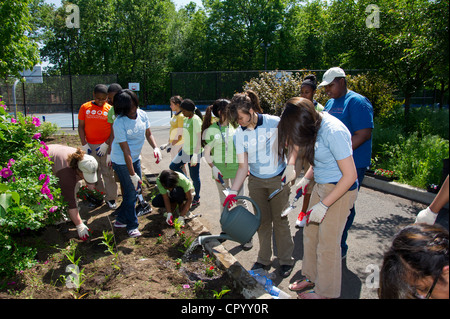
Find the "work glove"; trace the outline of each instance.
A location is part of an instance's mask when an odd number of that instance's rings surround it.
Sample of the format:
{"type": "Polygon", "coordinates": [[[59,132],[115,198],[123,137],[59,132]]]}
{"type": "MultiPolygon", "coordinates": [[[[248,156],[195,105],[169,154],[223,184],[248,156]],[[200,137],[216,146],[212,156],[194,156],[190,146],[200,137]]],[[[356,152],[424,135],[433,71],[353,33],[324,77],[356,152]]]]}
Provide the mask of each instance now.
{"type": "Polygon", "coordinates": [[[297,189],[296,193],[299,193],[297,192],[302,191],[302,196],[306,194],[308,185],[309,185],[310,181],[308,178],[304,177],[296,184],[297,189]]]}
{"type": "Polygon", "coordinates": [[[154,156],[156,159],[156,164],[158,164],[162,159],[161,149],[159,147],[155,147],[157,148],[154,148],[154,156]]]}
{"type": "Polygon", "coordinates": [[[101,156],[100,157],[105,155],[109,146],[109,145],[104,142],[105,143],[102,143],[97,149],[96,147],[96,152],[97,156],[101,156]]]}
{"type": "Polygon", "coordinates": [[[76,227],[78,234],[79,238],[84,241],[86,241],[90,236],[90,229],[83,223],[80,224],[76,226],[76,227]]]}
{"type": "Polygon", "coordinates": [[[219,174],[223,181],[223,176],[220,170],[215,166],[213,166],[212,169],[213,178],[219,183],[222,183],[219,177],[219,174]]]}
{"type": "Polygon", "coordinates": [[[107,154],[106,157],[106,163],[108,167],[112,167],[111,155],[109,154],[107,154]]]}
{"type": "Polygon", "coordinates": [[[89,155],[92,154],[92,151],[88,143],[84,144],[86,145],[82,145],[81,149],[87,154],[89,155]]]}
{"type": "Polygon", "coordinates": [[[229,190],[228,195],[225,200],[223,204],[223,207],[228,207],[228,209],[233,208],[236,206],[237,200],[234,198],[236,197],[238,193],[237,191],[229,190]]]}
{"type": "Polygon", "coordinates": [[[139,187],[141,183],[142,185],[142,181],[138,175],[138,174],[135,173],[134,175],[130,175],[131,180],[136,191],[139,187]]]}
{"type": "Polygon", "coordinates": [[[311,222],[318,223],[320,224],[323,220],[325,216],[328,209],[327,205],[326,207],[321,201],[314,206],[305,214],[309,215],[308,219],[307,220],[307,225],[311,222]]]}
{"type": "Polygon", "coordinates": [[[166,152],[169,153],[170,153],[172,146],[172,144],[171,143],[167,143],[160,146],[161,151],[162,150],[166,149],[166,152]]]}
{"type": "Polygon", "coordinates": [[[172,213],[168,212],[170,213],[167,213],[166,219],[166,223],[170,226],[173,226],[173,217],[172,213]]]}
{"type": "Polygon", "coordinates": [[[427,208],[419,212],[416,217],[415,223],[424,223],[430,225],[434,225],[436,219],[438,215],[438,214],[431,211],[430,207],[427,207],[427,208]]]}
{"type": "Polygon", "coordinates": [[[297,176],[296,175],[295,166],[293,165],[287,165],[281,178],[284,184],[289,184],[290,182],[295,180],[297,176]]]}
{"type": "Polygon", "coordinates": [[[198,164],[199,160],[199,154],[194,153],[191,158],[190,165],[191,167],[195,167],[198,164]]]}

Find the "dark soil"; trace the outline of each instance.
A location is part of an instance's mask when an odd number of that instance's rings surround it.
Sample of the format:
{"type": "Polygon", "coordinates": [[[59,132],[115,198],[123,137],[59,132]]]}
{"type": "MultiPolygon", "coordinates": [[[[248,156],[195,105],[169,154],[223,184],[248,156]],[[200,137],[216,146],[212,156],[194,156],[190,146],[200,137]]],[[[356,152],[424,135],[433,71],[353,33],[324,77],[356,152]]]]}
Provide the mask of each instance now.
{"type": "MultiPolygon", "coordinates": [[[[96,208],[89,207],[89,203],[84,202],[80,204],[80,215],[92,232],[91,240],[85,242],[79,241],[74,223],[70,222],[57,226],[49,226],[39,231],[20,234],[20,241],[37,249],[37,265],[19,273],[13,278],[0,278],[0,298],[70,299],[74,298],[95,299],[125,298],[144,299],[150,298],[165,299],[203,299],[214,298],[213,290],[219,292],[226,288],[231,290],[222,298],[243,298],[226,272],[218,268],[213,257],[202,251],[201,247],[197,248],[188,260],[181,261],[183,254],[190,242],[197,237],[187,222],[185,227],[178,232],[174,228],[167,225],[163,216],[165,210],[153,208],[152,212],[139,218],[139,226],[142,236],[137,238],[129,238],[125,229],[113,227],[114,219],[112,212],[106,204],[96,208]],[[65,253],[76,247],[76,258],[81,258],[78,265],[84,275],[80,276],[81,284],[79,289],[68,288],[66,279],[71,273],[66,271],[71,264],[65,253]],[[104,244],[104,232],[114,233],[113,246],[116,256],[112,255],[104,244]]],[[[47,143],[57,143],[67,145],[79,145],[78,136],[63,135],[52,137],[47,143]]],[[[144,183],[144,198],[151,203],[151,194],[156,185],[144,183]]]]}

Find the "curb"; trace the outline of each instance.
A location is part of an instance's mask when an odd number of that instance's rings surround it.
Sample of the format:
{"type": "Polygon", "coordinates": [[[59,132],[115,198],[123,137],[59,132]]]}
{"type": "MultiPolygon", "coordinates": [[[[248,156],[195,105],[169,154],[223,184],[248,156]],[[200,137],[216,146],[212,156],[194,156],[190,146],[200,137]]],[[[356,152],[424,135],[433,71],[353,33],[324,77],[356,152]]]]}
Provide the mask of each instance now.
{"type": "MultiPolygon", "coordinates": [[[[245,299],[273,299],[273,296],[266,292],[264,288],[256,281],[238,261],[235,257],[231,254],[216,240],[212,240],[204,244],[204,246],[208,251],[208,252],[216,257],[216,264],[227,272],[240,290],[245,299]]],[[[200,220],[196,219],[190,219],[187,223],[197,235],[210,233],[200,220]]],[[[155,184],[154,180],[150,179],[154,174],[149,173],[147,169],[143,166],[141,166],[143,176],[145,176],[149,184],[155,184]]]]}
{"type": "MultiPolygon", "coordinates": [[[[399,183],[392,181],[386,181],[374,178],[366,175],[363,180],[362,185],[366,187],[384,192],[401,197],[415,201],[428,205],[430,205],[434,199],[436,195],[420,188],[414,187],[404,184],[399,183]]],[[[448,202],[445,206],[446,209],[448,209],[448,202]]]]}

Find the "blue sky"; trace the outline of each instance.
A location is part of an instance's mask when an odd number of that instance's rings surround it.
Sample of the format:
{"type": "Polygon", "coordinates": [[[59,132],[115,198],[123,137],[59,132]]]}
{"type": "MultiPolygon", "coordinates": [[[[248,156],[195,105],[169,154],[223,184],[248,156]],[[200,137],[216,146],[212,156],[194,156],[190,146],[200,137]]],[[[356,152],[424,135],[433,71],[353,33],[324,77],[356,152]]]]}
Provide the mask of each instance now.
{"type": "MultiPolygon", "coordinates": [[[[175,3],[177,9],[183,6],[184,6],[190,2],[194,2],[198,5],[196,6],[202,6],[202,0],[173,0],[171,1],[175,3]]],[[[45,0],[46,3],[52,3],[56,5],[57,7],[61,6],[61,0],[45,0]]]]}

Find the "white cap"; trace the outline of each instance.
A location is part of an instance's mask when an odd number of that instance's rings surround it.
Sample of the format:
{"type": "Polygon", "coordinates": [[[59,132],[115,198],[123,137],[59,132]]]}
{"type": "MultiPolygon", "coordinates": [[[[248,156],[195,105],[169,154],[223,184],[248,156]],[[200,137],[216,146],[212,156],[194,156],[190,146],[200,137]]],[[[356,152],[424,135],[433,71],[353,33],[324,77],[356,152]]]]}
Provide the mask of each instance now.
{"type": "Polygon", "coordinates": [[[87,183],[93,184],[97,182],[97,172],[98,164],[96,160],[93,156],[85,154],[82,160],[78,162],[78,168],[83,172],[83,176],[87,183]]]}
{"type": "Polygon", "coordinates": [[[343,69],[342,69],[338,67],[334,67],[329,69],[324,73],[322,82],[318,85],[318,88],[325,86],[331,83],[335,78],[340,77],[345,77],[346,75],[343,69]]]}

